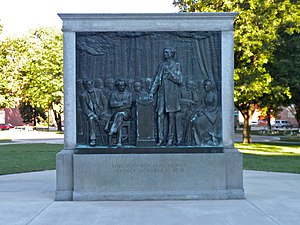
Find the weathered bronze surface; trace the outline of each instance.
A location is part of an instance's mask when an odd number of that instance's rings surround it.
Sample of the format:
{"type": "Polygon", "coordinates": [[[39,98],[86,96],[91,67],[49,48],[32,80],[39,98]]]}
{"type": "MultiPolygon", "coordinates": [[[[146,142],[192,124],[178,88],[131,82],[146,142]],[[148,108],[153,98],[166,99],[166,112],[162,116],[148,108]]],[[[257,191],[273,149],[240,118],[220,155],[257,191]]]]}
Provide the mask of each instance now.
{"type": "Polygon", "coordinates": [[[152,153],[162,148],[166,149],[171,148],[175,151],[183,152],[190,148],[200,148],[199,152],[213,151],[218,152],[222,148],[221,93],[221,37],[220,32],[77,32],[76,37],[77,105],[77,138],[78,152],[84,152],[92,150],[99,152],[121,147],[127,150],[137,148],[143,149],[143,153],[147,153],[147,148],[152,153]]]}

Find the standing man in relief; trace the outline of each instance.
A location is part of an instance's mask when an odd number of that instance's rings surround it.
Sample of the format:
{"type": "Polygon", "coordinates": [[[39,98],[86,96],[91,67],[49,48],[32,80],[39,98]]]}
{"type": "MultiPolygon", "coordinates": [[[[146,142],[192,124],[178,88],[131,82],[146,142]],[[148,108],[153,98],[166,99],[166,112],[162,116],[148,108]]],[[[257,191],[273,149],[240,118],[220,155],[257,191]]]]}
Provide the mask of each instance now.
{"type": "Polygon", "coordinates": [[[171,47],[166,47],[163,53],[164,57],[164,61],[159,65],[157,74],[150,90],[149,97],[153,99],[153,95],[157,92],[157,106],[156,110],[158,114],[158,120],[157,124],[158,132],[158,145],[163,145],[165,138],[167,142],[166,145],[170,147],[173,143],[175,134],[175,116],[176,112],[180,111],[179,96],[179,87],[182,82],[182,76],[181,71],[180,64],[174,60],[175,53],[175,49],[171,47]],[[164,122],[167,118],[167,125],[169,131],[165,132],[164,127],[164,122]],[[167,134],[167,137],[164,135],[167,134]]]}

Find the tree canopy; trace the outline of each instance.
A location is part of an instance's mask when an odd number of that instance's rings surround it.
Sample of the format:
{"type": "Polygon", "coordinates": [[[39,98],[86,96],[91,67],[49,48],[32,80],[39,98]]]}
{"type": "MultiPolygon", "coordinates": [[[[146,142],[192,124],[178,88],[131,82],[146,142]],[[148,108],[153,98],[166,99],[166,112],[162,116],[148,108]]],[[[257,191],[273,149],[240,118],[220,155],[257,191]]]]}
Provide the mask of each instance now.
{"type": "Polygon", "coordinates": [[[14,107],[16,98],[18,98],[19,88],[19,79],[21,76],[20,72],[25,64],[26,64],[28,60],[26,57],[27,47],[26,42],[27,42],[25,38],[7,38],[4,40],[0,41],[0,108],[9,107],[14,107]]]}
{"type": "Polygon", "coordinates": [[[1,22],[1,18],[0,20],[0,35],[3,31],[3,26],[1,22]]]}
{"type": "Polygon", "coordinates": [[[279,30],[285,27],[285,32],[294,32],[299,24],[299,8],[295,1],[285,0],[233,0],[229,1],[221,0],[212,1],[192,0],[175,0],[174,4],[178,6],[181,11],[192,12],[227,12],[234,11],[239,13],[235,20],[234,27],[235,27],[234,36],[235,45],[234,48],[235,56],[234,63],[235,61],[234,79],[235,83],[234,98],[235,105],[243,115],[244,119],[243,143],[251,143],[250,126],[252,116],[256,108],[262,106],[263,101],[271,102],[272,98],[276,100],[278,97],[272,95],[283,95],[282,98],[288,96],[289,87],[285,86],[278,87],[274,82],[274,78],[267,67],[273,58],[274,52],[277,50],[279,42],[279,30]]]}
{"type": "Polygon", "coordinates": [[[20,82],[22,93],[22,100],[26,101],[30,100],[31,105],[44,108],[52,107],[55,105],[60,103],[63,97],[62,68],[63,64],[62,51],[62,35],[60,31],[50,28],[41,28],[33,31],[27,38],[29,47],[26,55],[29,60],[20,72],[23,76],[20,78],[20,82]]]}
{"type": "Polygon", "coordinates": [[[269,69],[274,77],[274,78],[279,85],[283,86],[288,88],[291,94],[291,98],[286,100],[285,105],[289,106],[294,110],[291,110],[300,126],[300,43],[300,32],[294,32],[291,34],[285,32],[280,35],[280,44],[273,56],[272,62],[269,65],[269,69]]]}
{"type": "Polygon", "coordinates": [[[39,109],[52,109],[56,113],[62,114],[63,107],[63,68],[62,37],[62,33],[59,29],[43,27],[33,30],[21,37],[8,37],[0,42],[0,107],[12,107],[15,103],[16,99],[21,103],[28,105],[34,110],[39,109]]]}

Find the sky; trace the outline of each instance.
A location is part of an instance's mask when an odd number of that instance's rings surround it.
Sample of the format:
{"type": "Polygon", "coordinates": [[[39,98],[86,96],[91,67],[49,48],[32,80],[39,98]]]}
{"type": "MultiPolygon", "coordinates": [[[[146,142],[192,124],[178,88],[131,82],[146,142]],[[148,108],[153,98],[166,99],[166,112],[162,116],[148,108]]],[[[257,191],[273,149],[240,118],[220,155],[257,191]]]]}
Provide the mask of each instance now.
{"type": "Polygon", "coordinates": [[[29,30],[42,26],[50,26],[61,27],[62,25],[61,19],[57,15],[57,13],[170,13],[177,12],[177,10],[172,4],[173,0],[1,0],[0,11],[0,16],[1,24],[4,25],[2,36],[10,36],[21,35],[29,30]]]}

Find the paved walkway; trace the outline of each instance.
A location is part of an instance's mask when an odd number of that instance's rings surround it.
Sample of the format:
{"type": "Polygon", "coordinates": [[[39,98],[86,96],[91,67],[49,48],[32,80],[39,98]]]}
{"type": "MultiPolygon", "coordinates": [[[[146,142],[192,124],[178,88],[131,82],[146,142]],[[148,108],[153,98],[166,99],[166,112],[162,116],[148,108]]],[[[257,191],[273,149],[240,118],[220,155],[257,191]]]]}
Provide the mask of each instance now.
{"type": "Polygon", "coordinates": [[[63,142],[64,134],[58,134],[55,132],[32,131],[14,131],[13,129],[6,131],[0,131],[0,140],[3,139],[7,139],[12,140],[12,142],[4,143],[0,143],[0,145],[11,144],[32,143],[40,143],[59,144],[63,144],[63,142]]]}
{"type": "MultiPolygon", "coordinates": [[[[12,130],[6,131],[0,131],[0,140],[3,139],[11,139],[12,141],[13,142],[5,143],[0,143],[0,145],[3,144],[10,144],[31,143],[48,143],[59,144],[63,144],[63,140],[64,136],[63,134],[58,134],[54,132],[32,131],[16,131],[12,130]]],[[[252,135],[253,141],[256,142],[264,142],[275,141],[280,140],[280,138],[276,136],[268,136],[256,135],[252,135]]],[[[242,134],[235,134],[234,139],[235,142],[241,142],[242,140],[242,134]]]]}
{"type": "Polygon", "coordinates": [[[294,174],[246,171],[244,171],[244,186],[247,199],[240,200],[162,201],[110,201],[88,202],[58,202],[54,201],[55,189],[55,171],[38,172],[0,176],[0,224],[3,225],[197,225],[201,224],[206,225],[300,225],[300,175],[294,174]]]}
{"type": "MultiPolygon", "coordinates": [[[[246,199],[242,200],[182,201],[110,201],[88,202],[54,202],[55,190],[55,171],[38,172],[0,176],[0,225],[116,225],[221,225],[300,225],[300,175],[296,174],[244,171],[244,184],[246,199]]],[[[14,143],[63,143],[63,135],[45,132],[22,132],[18,133],[6,132],[0,132],[0,138],[12,138],[14,143]]],[[[258,137],[268,142],[267,137],[258,137]]],[[[241,138],[237,134],[236,139],[241,138]]]]}
{"type": "MultiPolygon", "coordinates": [[[[30,131],[15,131],[12,129],[8,131],[0,131],[0,140],[3,139],[10,139],[13,141],[8,143],[10,144],[31,143],[44,143],[63,144],[63,142],[64,134],[57,134],[56,132],[30,131]]],[[[274,136],[252,135],[253,142],[268,142],[272,141],[272,142],[281,140],[279,136],[274,136]]],[[[242,142],[242,133],[238,133],[234,135],[234,141],[237,142],[242,142]]],[[[7,143],[0,143],[0,145],[3,144],[9,144],[7,143]]]]}

